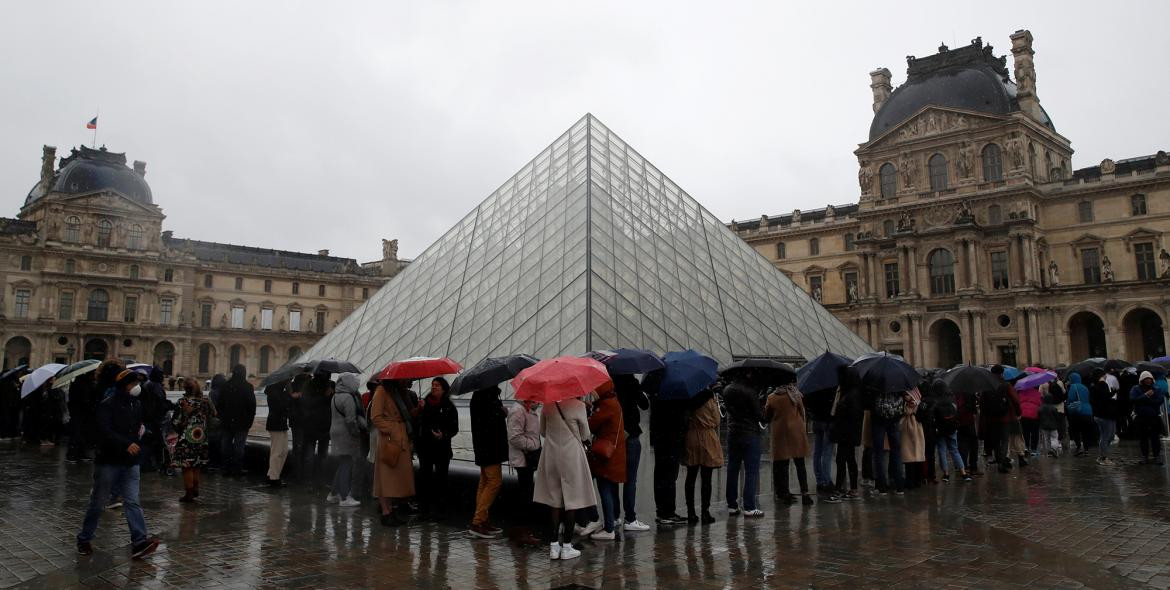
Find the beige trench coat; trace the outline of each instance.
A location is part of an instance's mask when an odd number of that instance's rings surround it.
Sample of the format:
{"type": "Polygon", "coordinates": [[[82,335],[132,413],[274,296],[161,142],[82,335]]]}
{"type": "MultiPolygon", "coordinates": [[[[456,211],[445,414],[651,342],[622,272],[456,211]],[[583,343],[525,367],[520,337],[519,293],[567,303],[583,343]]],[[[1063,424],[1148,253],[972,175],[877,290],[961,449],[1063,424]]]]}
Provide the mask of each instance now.
{"type": "Polygon", "coordinates": [[[411,446],[405,423],[393,398],[383,387],[379,385],[371,402],[370,420],[377,433],[377,444],[373,445],[371,452],[374,456],[373,497],[404,498],[415,495],[414,474],[411,446]],[[403,449],[396,466],[392,467],[382,462],[378,456],[382,441],[388,438],[403,449]]]}
{"type": "Polygon", "coordinates": [[[806,457],[810,454],[803,400],[794,402],[791,397],[782,387],[768,396],[765,407],[765,417],[770,421],[771,435],[771,459],[780,460],[806,457]]]}
{"type": "Polygon", "coordinates": [[[590,437],[590,432],[584,403],[576,399],[568,399],[555,404],[545,404],[542,409],[540,429],[544,438],[541,456],[535,475],[533,501],[552,507],[573,510],[597,505],[598,501],[583,444],[590,437]]]}
{"type": "Polygon", "coordinates": [[[688,420],[688,429],[686,433],[683,464],[689,466],[722,467],[724,463],[718,430],[721,420],[717,401],[712,397],[703,405],[692,412],[688,420]]]}

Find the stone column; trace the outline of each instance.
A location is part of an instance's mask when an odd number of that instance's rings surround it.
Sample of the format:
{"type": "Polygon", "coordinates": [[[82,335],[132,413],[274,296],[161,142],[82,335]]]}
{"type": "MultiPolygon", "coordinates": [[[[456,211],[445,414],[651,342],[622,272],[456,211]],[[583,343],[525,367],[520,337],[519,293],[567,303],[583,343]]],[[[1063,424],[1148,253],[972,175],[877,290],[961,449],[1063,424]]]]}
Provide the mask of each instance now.
{"type": "Polygon", "coordinates": [[[1039,327],[1038,310],[1034,309],[1028,310],[1029,328],[1029,336],[1030,366],[1043,361],[1041,357],[1039,327]]]}
{"type": "Polygon", "coordinates": [[[899,274],[900,281],[899,288],[899,295],[904,295],[909,294],[911,290],[910,283],[910,278],[911,274],[909,260],[908,247],[902,246],[898,248],[899,274]]]}
{"type": "Polygon", "coordinates": [[[970,267],[968,256],[967,240],[959,240],[955,260],[959,267],[956,276],[956,290],[959,291],[971,286],[969,271],[970,267]]]}
{"type": "Polygon", "coordinates": [[[1024,257],[1024,277],[1026,285],[1032,285],[1035,281],[1035,262],[1033,236],[1024,236],[1022,249],[1024,257]]]}
{"type": "Polygon", "coordinates": [[[1107,357],[1111,358],[1126,359],[1127,357],[1126,345],[1124,334],[1120,328],[1120,319],[1117,312],[1117,307],[1114,303],[1105,306],[1105,316],[1103,319],[1106,336],[1106,345],[1107,357]]]}
{"type": "Polygon", "coordinates": [[[919,280],[919,275],[917,250],[917,246],[910,246],[908,253],[908,264],[911,275],[911,285],[912,293],[916,296],[921,293],[921,284],[919,280]]]}
{"type": "Polygon", "coordinates": [[[925,362],[924,355],[923,328],[923,322],[921,314],[914,316],[915,361],[914,364],[919,367],[925,362]]]}
{"type": "Polygon", "coordinates": [[[1023,362],[1028,359],[1030,354],[1027,330],[1028,325],[1027,310],[1022,308],[1016,308],[1016,317],[1014,321],[1017,329],[1017,362],[1023,362]]]}
{"type": "Polygon", "coordinates": [[[1008,251],[1009,273],[1011,280],[1009,281],[1012,286],[1020,286],[1022,279],[1022,270],[1020,267],[1018,256],[1018,250],[1015,236],[1010,236],[1008,242],[1008,251]]]}
{"type": "Polygon", "coordinates": [[[970,286],[974,288],[979,288],[979,262],[978,249],[973,239],[967,243],[968,247],[968,252],[970,276],[970,286]]]}
{"type": "Polygon", "coordinates": [[[865,252],[862,259],[863,267],[861,273],[862,277],[860,279],[863,283],[863,297],[874,297],[876,292],[873,280],[873,264],[874,266],[873,254],[869,252],[865,252]]]}
{"type": "Polygon", "coordinates": [[[902,331],[903,354],[907,361],[913,364],[913,357],[914,353],[913,349],[912,332],[912,319],[910,315],[901,316],[904,324],[902,331]]]}
{"type": "Polygon", "coordinates": [[[986,316],[981,312],[974,312],[973,318],[974,330],[974,339],[975,355],[974,353],[975,364],[982,365],[987,363],[985,359],[987,348],[984,333],[984,323],[986,316]]]}
{"type": "Polygon", "coordinates": [[[960,312],[961,325],[962,359],[963,363],[970,364],[975,364],[974,357],[974,348],[972,340],[974,329],[973,331],[972,311],[960,312]]]}

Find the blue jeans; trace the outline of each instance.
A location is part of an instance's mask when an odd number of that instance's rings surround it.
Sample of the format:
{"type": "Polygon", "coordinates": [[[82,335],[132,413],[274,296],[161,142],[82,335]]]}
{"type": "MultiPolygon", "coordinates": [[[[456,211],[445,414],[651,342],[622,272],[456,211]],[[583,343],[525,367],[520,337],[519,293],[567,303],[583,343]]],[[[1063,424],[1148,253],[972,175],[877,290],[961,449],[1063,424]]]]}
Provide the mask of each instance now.
{"type": "Polygon", "coordinates": [[[888,490],[888,483],[886,461],[886,454],[889,453],[890,468],[893,472],[895,477],[895,490],[903,491],[905,486],[901,455],[900,434],[900,420],[885,420],[874,418],[871,423],[873,456],[875,481],[878,489],[884,491],[888,490]],[[882,444],[888,440],[890,451],[885,450],[882,444]]]}
{"type": "Polygon", "coordinates": [[[1116,421],[1098,417],[1093,417],[1097,425],[1099,434],[1098,440],[1099,454],[1099,458],[1108,458],[1109,450],[1113,440],[1116,430],[1116,421]]]}
{"type": "Polygon", "coordinates": [[[94,464],[94,481],[88,508],[86,512],[81,532],[77,537],[77,542],[91,542],[95,536],[100,518],[111,495],[122,497],[124,515],[130,530],[132,545],[138,545],[146,541],[148,537],[144,516],[139,500],[140,467],[136,465],[131,466],[94,464]]]}
{"type": "Polygon", "coordinates": [[[745,471],[745,480],[743,488],[743,509],[748,511],[757,509],[757,498],[761,452],[761,437],[755,434],[729,436],[729,454],[727,488],[726,496],[729,509],[739,508],[739,473],[742,466],[745,471]]]}
{"type": "Polygon", "coordinates": [[[937,442],[937,449],[939,457],[939,464],[944,474],[948,473],[948,454],[953,460],[953,464],[957,472],[965,471],[965,465],[958,446],[958,435],[957,431],[947,435],[939,435],[937,442]]]}
{"type": "Polygon", "coordinates": [[[636,498],[637,476],[640,463],[641,447],[639,436],[627,436],[626,443],[626,482],[622,487],[622,505],[625,515],[625,523],[637,521],[635,506],[636,498]]]}
{"type": "Polygon", "coordinates": [[[597,477],[596,480],[602,508],[602,513],[605,532],[614,532],[615,521],[620,507],[619,500],[618,484],[602,477],[597,477]]]}
{"type": "Polygon", "coordinates": [[[813,465],[817,487],[832,485],[832,465],[834,453],[834,444],[830,438],[831,422],[825,421],[813,421],[814,440],[813,465]]]}

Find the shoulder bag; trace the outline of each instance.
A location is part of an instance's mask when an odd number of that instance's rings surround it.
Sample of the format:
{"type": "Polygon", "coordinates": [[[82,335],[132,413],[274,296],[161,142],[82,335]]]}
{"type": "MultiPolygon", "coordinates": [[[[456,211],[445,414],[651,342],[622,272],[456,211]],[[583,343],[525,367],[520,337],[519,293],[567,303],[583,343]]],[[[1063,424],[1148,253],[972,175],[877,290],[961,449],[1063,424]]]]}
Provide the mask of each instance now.
{"type": "Polygon", "coordinates": [[[600,459],[608,460],[615,452],[619,437],[621,432],[624,428],[624,418],[620,412],[618,413],[619,421],[618,428],[614,430],[614,435],[612,441],[607,438],[594,441],[590,448],[589,452],[600,459]]]}

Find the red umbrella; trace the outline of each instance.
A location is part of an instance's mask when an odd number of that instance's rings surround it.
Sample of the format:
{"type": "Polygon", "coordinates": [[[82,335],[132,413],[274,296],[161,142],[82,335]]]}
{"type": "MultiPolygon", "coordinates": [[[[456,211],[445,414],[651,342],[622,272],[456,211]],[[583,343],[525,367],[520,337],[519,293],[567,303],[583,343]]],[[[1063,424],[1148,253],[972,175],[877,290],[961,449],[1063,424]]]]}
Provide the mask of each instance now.
{"type": "Polygon", "coordinates": [[[1025,367],[1024,372],[1031,374],[1037,374],[1049,372],[1047,371],[1049,370],[1038,367],[1025,367]]]}
{"type": "Polygon", "coordinates": [[[511,382],[517,400],[531,400],[546,404],[584,396],[611,381],[604,364],[591,358],[584,358],[563,356],[544,360],[520,372],[511,382]]]}
{"type": "Polygon", "coordinates": [[[377,376],[377,380],[414,380],[434,377],[442,375],[459,373],[463,369],[458,363],[446,357],[439,358],[429,357],[413,357],[408,359],[390,362],[377,376]]]}

